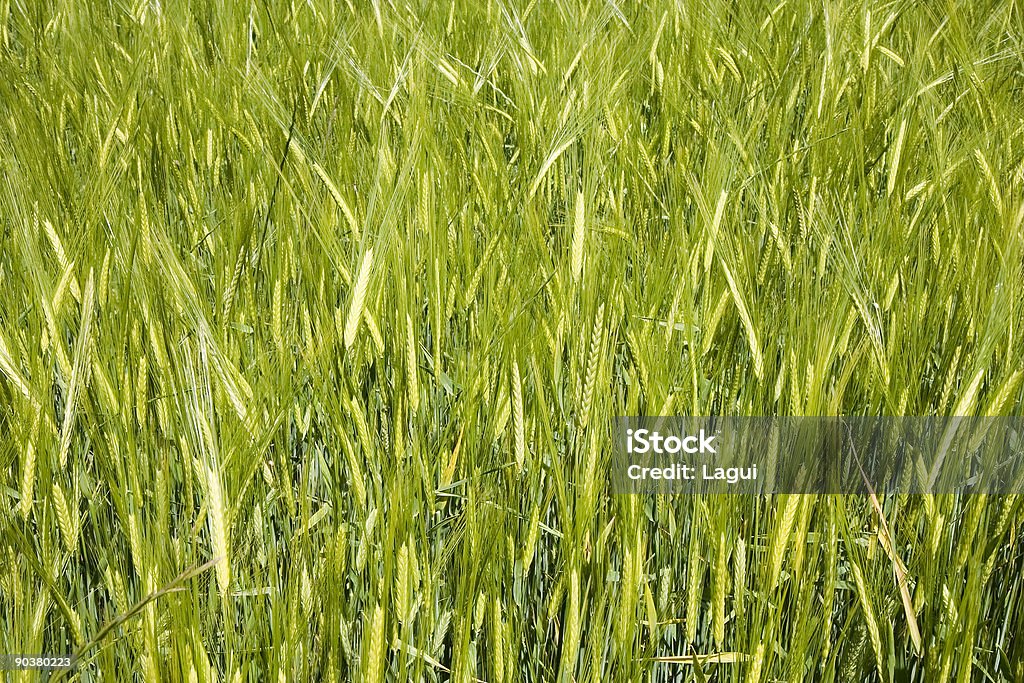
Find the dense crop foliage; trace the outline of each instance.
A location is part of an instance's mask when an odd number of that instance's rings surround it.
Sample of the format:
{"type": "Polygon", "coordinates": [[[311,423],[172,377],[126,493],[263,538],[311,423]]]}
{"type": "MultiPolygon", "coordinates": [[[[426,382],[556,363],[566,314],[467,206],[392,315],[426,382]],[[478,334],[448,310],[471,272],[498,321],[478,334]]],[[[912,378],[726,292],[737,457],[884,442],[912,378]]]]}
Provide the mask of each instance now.
{"type": "Polygon", "coordinates": [[[0,653],[78,653],[80,666],[63,680],[769,681],[1020,680],[1024,675],[1021,501],[1017,497],[611,496],[606,480],[616,414],[886,415],[1021,414],[1024,343],[1024,10],[1017,1],[650,2],[509,0],[290,2],[0,0],[0,653]]]}

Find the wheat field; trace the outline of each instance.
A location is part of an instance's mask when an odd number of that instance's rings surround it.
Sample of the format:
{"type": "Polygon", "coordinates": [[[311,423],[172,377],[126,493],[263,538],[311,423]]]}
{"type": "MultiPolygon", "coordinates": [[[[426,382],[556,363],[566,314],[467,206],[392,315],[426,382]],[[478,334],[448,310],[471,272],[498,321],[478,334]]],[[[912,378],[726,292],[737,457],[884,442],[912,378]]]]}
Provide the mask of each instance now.
{"type": "Polygon", "coordinates": [[[616,415],[1022,415],[1024,332],[1024,9],[1018,1],[682,0],[309,0],[270,4],[211,0],[0,0],[0,655],[74,655],[74,669],[3,671],[13,681],[725,681],[1024,681],[1024,508],[1018,495],[614,495],[608,483],[616,415]]]}

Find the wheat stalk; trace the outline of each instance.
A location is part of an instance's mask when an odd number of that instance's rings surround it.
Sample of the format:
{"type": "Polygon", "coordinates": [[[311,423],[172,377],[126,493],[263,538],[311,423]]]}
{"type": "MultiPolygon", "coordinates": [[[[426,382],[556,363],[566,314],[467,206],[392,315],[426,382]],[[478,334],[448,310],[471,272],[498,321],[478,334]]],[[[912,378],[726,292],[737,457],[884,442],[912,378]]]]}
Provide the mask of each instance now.
{"type": "Polygon", "coordinates": [[[747,573],[746,543],[742,537],[737,539],[736,545],[733,550],[733,557],[734,575],[733,580],[735,608],[737,615],[743,617],[745,610],[746,579],[747,573]]]}
{"type": "Polygon", "coordinates": [[[518,362],[513,360],[512,367],[512,385],[511,389],[512,399],[512,409],[514,436],[515,444],[514,448],[516,465],[519,472],[523,471],[526,455],[524,414],[522,384],[518,362]]]}
{"type": "Polygon", "coordinates": [[[404,542],[399,549],[396,560],[395,569],[395,578],[394,597],[398,620],[404,624],[409,614],[410,588],[410,570],[408,545],[404,542]]]}
{"type": "Polygon", "coordinates": [[[68,452],[70,448],[74,421],[77,415],[77,405],[80,388],[85,380],[84,376],[91,367],[89,356],[92,340],[91,334],[94,300],[94,279],[92,270],[90,270],[82,303],[82,318],[75,350],[73,370],[69,381],[64,413],[61,430],[61,439],[59,455],[60,468],[66,467],[68,452]]]}
{"type": "Polygon", "coordinates": [[[366,251],[361,261],[344,329],[344,342],[346,349],[350,349],[354,342],[360,321],[362,317],[370,276],[372,271],[374,251],[370,246],[366,251]]]}
{"type": "Polygon", "coordinates": [[[568,584],[568,597],[565,607],[565,625],[562,640],[560,670],[560,676],[564,681],[575,677],[580,645],[581,609],[580,581],[578,570],[574,568],[569,571],[568,584]]]}
{"type": "Polygon", "coordinates": [[[721,531],[718,537],[714,578],[713,607],[712,612],[713,639],[716,646],[721,647],[725,639],[725,609],[726,597],[728,589],[727,584],[729,575],[727,561],[728,555],[725,533],[721,531]]]}
{"type": "Polygon", "coordinates": [[[384,613],[381,605],[378,602],[366,617],[365,630],[366,647],[363,657],[363,676],[362,680],[366,683],[379,683],[383,680],[384,638],[384,613]]]}
{"type": "Polygon", "coordinates": [[[866,581],[860,566],[856,561],[852,560],[850,564],[858,596],[865,618],[865,622],[875,656],[878,673],[883,679],[887,678],[884,655],[881,638],[881,632],[875,615],[875,611],[870,600],[866,581]]]}
{"type": "Polygon", "coordinates": [[[601,350],[603,334],[603,322],[604,304],[602,303],[598,308],[591,336],[582,395],[581,400],[581,418],[584,425],[588,424],[590,417],[593,399],[601,358],[601,350]]]}
{"type": "Polygon", "coordinates": [[[416,339],[411,316],[407,313],[406,318],[406,356],[408,387],[408,403],[410,411],[414,413],[418,410],[420,398],[418,380],[418,369],[415,338],[416,339]]]}
{"type": "Polygon", "coordinates": [[[73,511],[66,500],[62,490],[58,483],[54,481],[51,496],[56,514],[60,531],[68,551],[73,553],[77,544],[78,536],[78,521],[77,508],[73,511]]]}
{"type": "Polygon", "coordinates": [[[490,611],[491,617],[490,649],[491,655],[491,682],[496,683],[502,683],[505,679],[505,638],[504,634],[505,628],[502,617],[501,600],[495,595],[490,611]]]}
{"type": "Polygon", "coordinates": [[[691,536],[686,568],[687,574],[685,622],[686,626],[686,640],[691,643],[696,640],[699,617],[698,613],[701,601],[704,567],[701,560],[699,539],[691,536]]]}
{"type": "Polygon", "coordinates": [[[205,467],[208,491],[208,503],[207,510],[212,549],[212,553],[216,561],[215,572],[218,586],[222,597],[226,598],[231,579],[230,566],[230,552],[226,505],[221,485],[220,476],[215,465],[209,464],[205,467]]]}
{"type": "Polygon", "coordinates": [[[573,219],[573,225],[571,254],[572,264],[572,275],[574,280],[578,282],[582,275],[586,231],[585,218],[585,205],[583,192],[579,191],[576,198],[573,219]]]}

